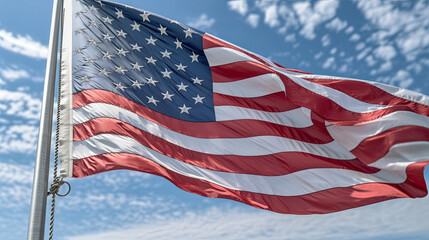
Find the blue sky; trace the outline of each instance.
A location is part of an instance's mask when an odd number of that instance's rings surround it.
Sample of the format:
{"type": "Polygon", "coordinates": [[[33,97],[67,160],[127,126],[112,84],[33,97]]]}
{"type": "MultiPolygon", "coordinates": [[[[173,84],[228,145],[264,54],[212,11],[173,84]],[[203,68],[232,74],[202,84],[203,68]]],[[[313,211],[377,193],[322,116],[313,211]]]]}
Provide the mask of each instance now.
{"type": "MultiPolygon", "coordinates": [[[[294,68],[314,73],[349,77],[377,81],[410,89],[429,95],[429,1],[340,1],[330,0],[314,2],[302,1],[251,1],[167,0],[145,1],[117,0],[130,5],[174,19],[214,35],[271,59],[288,68],[294,68]]],[[[70,180],[73,189],[70,195],[64,198],[58,198],[55,231],[56,239],[209,239],[428,239],[429,205],[428,197],[421,199],[400,199],[332,214],[307,216],[282,215],[258,209],[228,200],[204,198],[181,190],[162,178],[137,172],[125,171],[116,171],[79,179],[70,180]]],[[[38,118],[40,109],[52,7],[52,1],[1,1],[0,14],[0,239],[24,239],[26,235],[31,189],[31,185],[38,131],[38,118]]],[[[426,169],[426,180],[429,175],[426,169]]]]}

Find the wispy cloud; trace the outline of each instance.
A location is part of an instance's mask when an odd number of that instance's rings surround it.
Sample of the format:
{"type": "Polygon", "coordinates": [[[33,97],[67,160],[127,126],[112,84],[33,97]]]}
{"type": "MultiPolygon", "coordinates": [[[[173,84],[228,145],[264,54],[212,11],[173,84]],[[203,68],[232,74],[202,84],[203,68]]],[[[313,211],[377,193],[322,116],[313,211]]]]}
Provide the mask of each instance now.
{"type": "Polygon", "coordinates": [[[205,30],[209,29],[215,22],[216,20],[213,18],[209,18],[206,13],[202,14],[197,18],[193,19],[186,24],[197,29],[205,30]]]}
{"type": "Polygon", "coordinates": [[[41,43],[34,40],[28,35],[24,36],[20,35],[15,36],[12,32],[9,32],[3,29],[0,29],[0,47],[10,51],[34,58],[43,59],[47,58],[48,52],[48,48],[41,43]]]}
{"type": "Polygon", "coordinates": [[[0,72],[2,76],[6,79],[11,80],[15,80],[23,78],[29,78],[30,76],[30,75],[27,71],[23,69],[19,69],[5,68],[4,69],[0,68],[0,72]]]}
{"type": "Polygon", "coordinates": [[[166,219],[152,221],[147,223],[124,229],[69,237],[68,240],[105,240],[122,239],[126,240],[149,239],[232,239],[238,240],[243,239],[363,239],[394,236],[401,237],[411,237],[426,233],[426,214],[429,210],[429,205],[425,204],[428,199],[411,200],[407,199],[383,203],[378,206],[372,206],[326,215],[299,216],[278,214],[262,211],[246,211],[232,208],[213,208],[203,211],[188,211],[183,215],[176,217],[171,216],[166,219]]]}
{"type": "Polygon", "coordinates": [[[227,3],[230,9],[239,13],[242,15],[246,15],[246,14],[248,10],[248,5],[246,0],[232,0],[227,3]]]}
{"type": "Polygon", "coordinates": [[[337,8],[338,8],[339,4],[338,0],[328,0],[324,1],[320,1],[315,3],[313,7],[312,7],[310,2],[296,2],[293,6],[298,16],[299,21],[302,25],[302,29],[300,32],[303,36],[309,39],[314,39],[316,36],[314,31],[317,26],[326,21],[331,19],[335,16],[337,8]]]}
{"type": "Polygon", "coordinates": [[[257,14],[249,14],[247,18],[246,17],[246,22],[250,24],[249,25],[253,27],[254,28],[258,27],[259,21],[260,16],[257,14]]]}

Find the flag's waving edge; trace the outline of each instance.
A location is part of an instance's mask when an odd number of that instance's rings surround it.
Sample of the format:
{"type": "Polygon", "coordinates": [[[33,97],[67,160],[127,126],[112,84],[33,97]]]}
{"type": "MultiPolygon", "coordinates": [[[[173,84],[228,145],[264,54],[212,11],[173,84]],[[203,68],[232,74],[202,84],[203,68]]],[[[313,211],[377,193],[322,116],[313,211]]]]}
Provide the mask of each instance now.
{"type": "Polygon", "coordinates": [[[128,169],[155,174],[166,178],[182,189],[205,196],[229,198],[257,207],[283,213],[305,214],[334,212],[394,198],[411,197],[424,197],[427,193],[423,171],[429,160],[429,98],[421,94],[373,82],[317,75],[285,68],[265,58],[190,27],[148,12],[104,1],[81,0],[77,1],[65,1],[65,19],[63,32],[60,131],[60,147],[61,173],[63,177],[81,177],[117,169],[128,169]]]}

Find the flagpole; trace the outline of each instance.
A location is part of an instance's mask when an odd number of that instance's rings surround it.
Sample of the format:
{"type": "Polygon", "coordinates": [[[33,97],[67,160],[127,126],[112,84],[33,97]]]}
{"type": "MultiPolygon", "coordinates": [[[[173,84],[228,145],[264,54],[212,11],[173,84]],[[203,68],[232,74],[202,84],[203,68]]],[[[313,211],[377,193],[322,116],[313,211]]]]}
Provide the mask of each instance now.
{"type": "Polygon", "coordinates": [[[27,240],[40,240],[44,239],[45,222],[48,186],[49,166],[53,112],[56,72],[59,33],[60,21],[62,9],[62,4],[63,0],[54,0],[53,7],[49,43],[49,53],[47,57],[47,62],[45,76],[43,99],[40,118],[40,123],[36,161],[34,172],[32,193],[27,240]]]}

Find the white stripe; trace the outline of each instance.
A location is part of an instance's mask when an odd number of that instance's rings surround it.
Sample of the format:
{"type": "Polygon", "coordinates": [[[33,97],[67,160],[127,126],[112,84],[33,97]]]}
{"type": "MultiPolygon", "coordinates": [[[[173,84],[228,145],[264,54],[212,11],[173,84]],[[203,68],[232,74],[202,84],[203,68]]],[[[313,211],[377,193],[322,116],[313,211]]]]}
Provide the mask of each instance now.
{"type": "MultiPolygon", "coordinates": [[[[142,145],[134,139],[128,137],[108,134],[102,134],[83,141],[74,143],[74,159],[79,159],[106,153],[129,153],[143,156],[164,167],[179,174],[194,178],[205,180],[230,189],[273,195],[286,196],[295,196],[307,194],[332,188],[353,186],[359,184],[379,182],[386,183],[402,183],[405,179],[402,174],[392,173],[382,170],[374,174],[367,174],[345,169],[312,169],[304,170],[285,175],[275,176],[265,176],[215,171],[199,167],[170,158],[142,145]]],[[[397,171],[405,173],[405,166],[397,171]]]]}
{"type": "Polygon", "coordinates": [[[237,50],[225,47],[213,47],[215,48],[204,49],[204,52],[209,63],[210,67],[228,64],[231,63],[243,61],[250,61],[259,63],[263,64],[262,63],[251,57],[237,50]]]}
{"type": "Polygon", "coordinates": [[[306,108],[299,108],[287,111],[281,112],[269,112],[263,111],[240,107],[234,106],[215,106],[215,115],[217,121],[223,121],[243,119],[247,119],[260,120],[264,121],[278,124],[291,127],[299,128],[303,128],[308,127],[313,125],[311,118],[311,111],[306,108]]]}
{"type": "Polygon", "coordinates": [[[268,73],[270,74],[266,74],[231,82],[224,82],[220,83],[216,82],[213,83],[213,91],[221,94],[233,96],[250,98],[263,96],[278,92],[285,92],[285,87],[283,83],[278,75],[273,73],[268,73]]]}
{"type": "Polygon", "coordinates": [[[149,133],[164,139],[169,142],[184,148],[208,154],[223,155],[257,156],[283,152],[301,152],[308,153],[324,157],[347,160],[355,157],[334,141],[326,144],[318,144],[308,143],[277,136],[259,136],[243,138],[225,138],[209,139],[193,137],[178,133],[164,127],[148,120],[132,112],[113,105],[102,103],[92,103],[80,108],[74,110],[73,114],[74,118],[74,124],[79,124],[94,118],[107,117],[121,120],[149,133]]]}
{"type": "Polygon", "coordinates": [[[295,75],[288,74],[284,69],[277,67],[272,67],[272,69],[282,73],[297,84],[305,88],[310,91],[322,96],[326,97],[333,101],[340,106],[347,110],[358,113],[366,113],[388,108],[391,106],[372,104],[366,103],[352,97],[340,91],[333,89],[332,88],[315,83],[306,80],[298,77],[295,75]]]}
{"type": "Polygon", "coordinates": [[[301,74],[303,75],[298,75],[296,76],[301,78],[318,79],[323,79],[344,80],[357,81],[362,82],[373,85],[374,86],[390,94],[403,99],[419,103],[424,105],[429,106],[429,97],[420,93],[408,90],[393,86],[384,84],[382,83],[363,80],[350,78],[344,78],[331,76],[321,75],[313,75],[301,74]]]}
{"type": "Polygon", "coordinates": [[[398,111],[389,114],[377,119],[357,125],[351,126],[341,126],[333,124],[326,127],[331,136],[348,150],[350,151],[356,147],[365,139],[376,135],[385,131],[396,127],[405,126],[419,126],[429,128],[429,118],[425,116],[412,112],[406,111],[398,111]]]}
{"type": "Polygon", "coordinates": [[[375,162],[367,165],[373,167],[380,168],[393,172],[394,172],[406,179],[406,172],[402,170],[404,169],[410,164],[416,162],[429,161],[429,142],[425,141],[418,141],[414,142],[409,142],[397,144],[391,147],[386,155],[375,162]]]}

